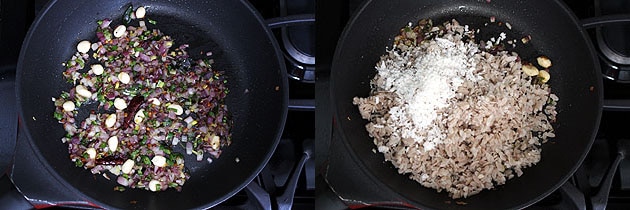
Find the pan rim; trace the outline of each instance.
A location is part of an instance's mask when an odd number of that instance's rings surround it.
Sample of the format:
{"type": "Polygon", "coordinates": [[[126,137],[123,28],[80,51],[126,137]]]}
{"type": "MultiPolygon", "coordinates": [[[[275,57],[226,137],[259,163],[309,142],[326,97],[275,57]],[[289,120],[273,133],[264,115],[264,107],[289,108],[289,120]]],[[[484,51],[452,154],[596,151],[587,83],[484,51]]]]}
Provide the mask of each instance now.
{"type": "MultiPolygon", "coordinates": [[[[288,113],[289,90],[287,73],[284,59],[278,43],[270,29],[265,22],[261,14],[255,9],[253,5],[246,0],[238,0],[258,23],[256,27],[261,27],[265,35],[264,39],[269,42],[274,49],[274,53],[279,68],[280,76],[279,91],[282,93],[281,102],[280,120],[273,141],[258,167],[254,169],[252,174],[231,191],[223,196],[216,200],[207,202],[193,208],[211,208],[234,196],[237,193],[242,190],[253,181],[268,163],[275,151],[279,143],[285,126],[288,113]]],[[[42,165],[45,171],[49,173],[54,180],[82,199],[86,199],[90,202],[97,205],[102,208],[117,208],[87,195],[73,186],[68,182],[54,169],[48,164],[38,148],[34,143],[29,127],[24,123],[20,123],[20,129],[22,129],[26,139],[30,150],[34,153],[36,161],[42,165]]],[[[22,106],[23,102],[21,95],[23,88],[20,84],[23,79],[22,74],[23,70],[24,57],[26,53],[24,49],[28,46],[33,36],[33,29],[40,25],[44,15],[47,14],[52,7],[59,0],[52,0],[47,3],[34,20],[29,29],[21,46],[16,71],[16,86],[15,91],[17,111],[20,121],[31,119],[25,117],[24,110],[22,106]]],[[[19,189],[21,187],[15,186],[19,189]]]]}
{"type": "MultiPolygon", "coordinates": [[[[344,132],[340,121],[345,119],[340,114],[338,103],[335,99],[337,82],[334,78],[339,70],[335,71],[337,63],[341,56],[342,48],[349,34],[351,29],[362,13],[363,13],[374,0],[366,0],[355,12],[347,23],[342,32],[336,46],[332,61],[331,70],[330,91],[329,95],[333,112],[333,118],[336,122],[334,127],[340,135],[339,136],[346,151],[348,151],[350,159],[355,163],[359,165],[358,168],[374,183],[380,188],[388,190],[404,200],[423,208],[431,208],[423,204],[412,199],[408,196],[400,193],[379,179],[366,167],[366,163],[354,151],[348,140],[346,132],[344,132]]],[[[578,25],[579,36],[586,44],[590,57],[594,64],[593,69],[596,73],[595,84],[593,85],[596,89],[594,94],[597,94],[597,102],[596,119],[593,123],[593,132],[591,133],[590,140],[581,155],[576,164],[557,183],[551,186],[548,190],[527,202],[510,207],[516,209],[521,209],[531,205],[543,199],[566,183],[566,182],[577,170],[582,164],[592,146],[597,134],[597,130],[600,124],[603,107],[603,84],[600,65],[598,65],[599,59],[596,54],[593,44],[590,40],[585,28],[583,28],[579,20],[573,12],[572,12],[565,3],[558,0],[553,0],[576,27],[578,25]]],[[[403,176],[402,174],[397,174],[403,176]]]]}

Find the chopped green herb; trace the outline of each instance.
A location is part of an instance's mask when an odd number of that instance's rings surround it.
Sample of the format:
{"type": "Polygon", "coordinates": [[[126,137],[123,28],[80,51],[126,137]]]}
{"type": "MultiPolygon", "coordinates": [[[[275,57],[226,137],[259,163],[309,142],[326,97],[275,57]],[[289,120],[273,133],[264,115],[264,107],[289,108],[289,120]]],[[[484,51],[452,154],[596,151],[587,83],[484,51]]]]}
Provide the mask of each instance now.
{"type": "Polygon", "coordinates": [[[139,152],[139,150],[137,150],[133,151],[130,155],[131,155],[131,159],[134,159],[135,160],[139,152]]]}
{"type": "MultiPolygon", "coordinates": [[[[150,94],[151,95],[153,93],[152,89],[151,91],[144,91],[142,94],[142,95],[144,98],[148,98],[150,94]]],[[[145,115],[146,117],[146,114],[145,115]]]]}
{"type": "Polygon", "coordinates": [[[156,86],[156,87],[161,88],[166,84],[162,81],[160,80],[159,80],[156,86]]]}
{"type": "Polygon", "coordinates": [[[123,23],[127,25],[132,21],[133,7],[132,5],[129,5],[125,11],[123,17],[123,23]]]}
{"type": "Polygon", "coordinates": [[[147,156],[142,155],[141,158],[142,156],[142,162],[146,165],[151,165],[151,161],[149,157],[147,156]]]}
{"type": "Polygon", "coordinates": [[[116,191],[122,192],[125,191],[125,188],[121,186],[115,186],[114,189],[116,191]]]}
{"type": "Polygon", "coordinates": [[[64,99],[68,99],[69,97],[69,93],[64,91],[61,93],[61,97],[64,99]]]}
{"type": "Polygon", "coordinates": [[[79,64],[79,65],[81,69],[84,68],[85,64],[83,59],[80,57],[74,60],[79,64]]]}
{"type": "Polygon", "coordinates": [[[104,37],[105,37],[106,40],[111,40],[112,36],[112,32],[108,30],[103,30],[103,32],[102,32],[104,37]]]}
{"type": "Polygon", "coordinates": [[[149,181],[153,178],[152,177],[150,174],[146,176],[144,176],[143,180],[148,181],[149,181]]]}
{"type": "Polygon", "coordinates": [[[97,97],[98,101],[102,103],[105,103],[106,101],[104,94],[98,94],[97,97]]]}
{"type": "Polygon", "coordinates": [[[58,112],[54,112],[54,118],[58,120],[61,120],[63,118],[63,114],[58,112]]]}
{"type": "MultiPolygon", "coordinates": [[[[196,155],[199,155],[201,153],[196,150],[192,150],[192,153],[196,155]]],[[[193,147],[196,147],[196,143],[193,143],[193,147]]]]}
{"type": "Polygon", "coordinates": [[[84,164],[82,161],[77,159],[76,161],[75,159],[75,166],[78,167],[82,167],[84,164]]]}
{"type": "Polygon", "coordinates": [[[150,19],[148,19],[148,22],[154,25],[158,22],[157,21],[150,19]]]}

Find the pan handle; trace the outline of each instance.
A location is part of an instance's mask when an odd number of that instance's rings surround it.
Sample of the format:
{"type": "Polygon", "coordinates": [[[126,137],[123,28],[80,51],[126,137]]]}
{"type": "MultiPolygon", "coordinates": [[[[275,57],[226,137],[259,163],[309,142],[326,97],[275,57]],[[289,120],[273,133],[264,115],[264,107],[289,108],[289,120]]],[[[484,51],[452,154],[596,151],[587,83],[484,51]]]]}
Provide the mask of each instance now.
{"type": "Polygon", "coordinates": [[[102,209],[95,205],[84,202],[73,202],[75,201],[67,202],[51,202],[43,200],[33,199],[25,197],[19,190],[14,187],[13,186],[10,190],[0,196],[0,209],[9,209],[22,210],[37,209],[57,207],[71,208],[84,209],[102,209]]]}
{"type": "Polygon", "coordinates": [[[289,102],[288,109],[294,111],[314,111],[316,106],[315,104],[315,100],[311,99],[290,99],[289,102]]]}
{"type": "Polygon", "coordinates": [[[603,110],[606,111],[630,111],[630,99],[605,99],[603,105],[603,110]]]}
{"type": "Polygon", "coordinates": [[[280,17],[272,18],[265,20],[265,22],[269,28],[273,29],[274,28],[286,27],[290,26],[301,25],[306,25],[311,24],[315,22],[315,15],[313,14],[301,14],[299,15],[291,15],[280,17]]]}
{"type": "Polygon", "coordinates": [[[580,24],[581,24],[583,28],[588,29],[594,28],[600,26],[615,24],[630,23],[630,14],[618,14],[616,15],[607,15],[588,18],[580,20],[580,24]]]}

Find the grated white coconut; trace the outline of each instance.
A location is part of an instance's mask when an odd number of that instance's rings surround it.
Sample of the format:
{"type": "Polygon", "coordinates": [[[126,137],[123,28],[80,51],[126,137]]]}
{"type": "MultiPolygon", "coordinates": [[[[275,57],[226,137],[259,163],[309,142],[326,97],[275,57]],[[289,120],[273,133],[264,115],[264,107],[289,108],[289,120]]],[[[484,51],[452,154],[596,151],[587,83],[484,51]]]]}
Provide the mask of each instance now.
{"type": "Polygon", "coordinates": [[[438,115],[435,110],[449,106],[448,100],[454,97],[457,89],[465,80],[474,81],[481,79],[481,77],[473,74],[477,62],[474,55],[478,50],[478,45],[473,43],[466,43],[458,39],[435,38],[419,46],[412,46],[407,50],[401,53],[395,50],[388,51],[389,56],[383,58],[376,67],[377,73],[382,79],[382,90],[395,93],[403,103],[390,109],[389,113],[392,121],[398,122],[401,138],[411,138],[423,145],[425,151],[431,150],[445,138],[444,133],[438,126],[432,126],[438,115]],[[427,132],[427,135],[422,135],[421,132],[427,132]]]}

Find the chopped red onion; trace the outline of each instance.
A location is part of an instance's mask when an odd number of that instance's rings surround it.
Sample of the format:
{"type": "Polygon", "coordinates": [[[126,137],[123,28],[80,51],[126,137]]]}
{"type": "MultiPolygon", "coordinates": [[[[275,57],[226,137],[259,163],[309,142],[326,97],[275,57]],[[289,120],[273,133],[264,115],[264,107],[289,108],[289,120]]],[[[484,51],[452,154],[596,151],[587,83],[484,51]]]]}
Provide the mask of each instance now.
{"type": "Polygon", "coordinates": [[[192,143],[188,142],[186,144],[186,154],[191,155],[192,153],[192,145],[193,147],[192,143]]]}
{"type": "MultiPolygon", "coordinates": [[[[224,121],[223,116],[228,116],[224,101],[227,89],[223,72],[214,71],[209,64],[214,61],[208,60],[188,60],[187,44],[183,44],[176,48],[172,48],[173,40],[156,29],[149,29],[141,27],[127,26],[127,33],[120,37],[112,36],[111,19],[102,21],[95,34],[98,41],[91,45],[91,53],[77,53],[64,64],[66,68],[62,75],[74,86],[82,85],[92,94],[91,98],[79,98],[74,87],[67,90],[67,94],[55,102],[55,116],[63,126],[67,133],[61,140],[67,144],[70,157],[77,166],[89,169],[93,173],[104,173],[114,166],[119,168],[124,172],[115,179],[120,185],[136,188],[148,189],[149,182],[147,176],[160,181],[163,190],[170,188],[181,190],[182,186],[190,176],[184,168],[184,159],[173,155],[172,147],[182,142],[186,142],[185,148],[188,155],[195,154],[197,162],[203,160],[203,154],[207,152],[217,158],[222,150],[214,150],[205,139],[210,134],[220,136],[221,145],[229,145],[231,121],[224,121]],[[98,108],[80,122],[75,122],[75,113],[63,111],[63,101],[73,101],[80,110],[84,104],[98,103],[98,108]],[[151,159],[158,155],[168,158],[174,163],[163,167],[153,166],[151,159]],[[105,70],[97,75],[92,72],[78,73],[92,63],[100,63],[105,70]],[[112,102],[116,99],[122,99],[128,107],[115,109],[112,102]],[[185,114],[177,113],[167,108],[167,104],[177,104],[185,114]],[[131,100],[141,95],[143,99],[140,105],[132,106],[131,100]],[[85,158],[86,151],[97,151],[96,159],[85,158]],[[148,98],[155,98],[159,103],[148,102],[148,98]]],[[[118,101],[116,107],[122,107],[118,101]]],[[[208,158],[209,164],[213,160],[208,158]]]]}

